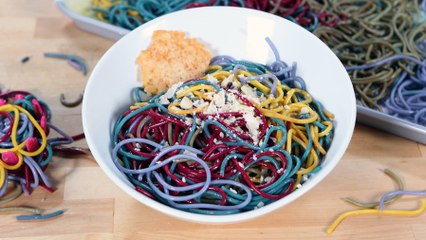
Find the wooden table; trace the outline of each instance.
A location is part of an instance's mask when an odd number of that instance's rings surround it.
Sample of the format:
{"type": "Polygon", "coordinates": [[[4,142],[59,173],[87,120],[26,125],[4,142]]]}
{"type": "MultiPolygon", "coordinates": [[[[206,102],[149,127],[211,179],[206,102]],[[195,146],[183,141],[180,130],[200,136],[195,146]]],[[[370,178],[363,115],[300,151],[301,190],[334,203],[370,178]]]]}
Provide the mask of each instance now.
{"type": "MultiPolygon", "coordinates": [[[[38,207],[49,212],[60,209],[67,209],[63,216],[48,221],[30,222],[16,222],[15,213],[0,213],[0,238],[11,239],[210,239],[402,239],[426,239],[426,214],[414,218],[398,217],[359,216],[345,220],[332,235],[328,236],[325,231],[331,222],[341,213],[355,208],[340,199],[346,196],[355,196],[364,201],[377,200],[383,193],[395,189],[395,184],[381,171],[388,167],[402,177],[407,188],[415,190],[426,189],[426,146],[358,124],[348,150],[334,171],[314,189],[293,203],[273,213],[257,219],[237,224],[221,225],[206,225],[186,222],[169,217],[146,207],[125,194],[112,183],[102,171],[91,156],[74,159],[55,157],[47,173],[54,182],[56,190],[52,195],[39,187],[31,196],[22,196],[13,204],[38,207]]],[[[52,0],[1,0],[0,15],[0,88],[31,91],[50,105],[53,112],[53,123],[70,134],[82,133],[80,108],[65,108],[59,102],[60,92],[74,100],[84,89],[88,77],[71,68],[65,62],[42,57],[44,52],[60,52],[80,55],[86,59],[91,70],[113,42],[80,30],[57,10],[52,0]],[[19,60],[25,56],[31,56],[31,60],[23,64],[19,60]]],[[[416,208],[420,203],[411,197],[405,197],[390,208],[416,208]]],[[[86,146],[84,140],[75,145],[86,146]]]]}

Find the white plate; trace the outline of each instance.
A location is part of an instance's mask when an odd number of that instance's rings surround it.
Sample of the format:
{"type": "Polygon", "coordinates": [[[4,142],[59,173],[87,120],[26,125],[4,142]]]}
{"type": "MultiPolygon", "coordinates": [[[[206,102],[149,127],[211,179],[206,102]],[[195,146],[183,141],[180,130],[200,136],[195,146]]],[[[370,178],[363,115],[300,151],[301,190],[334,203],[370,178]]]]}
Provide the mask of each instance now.
{"type": "Polygon", "coordinates": [[[228,7],[205,7],[176,12],[154,19],[126,35],[108,50],[95,67],[86,87],[82,111],[84,132],[91,151],[100,166],[110,179],[125,192],[144,204],[166,214],[185,220],[208,223],[226,223],[247,220],[273,211],[297,199],[317,184],[332,171],[343,155],[350,141],[354,128],[356,113],[356,102],[351,82],[342,64],[327,46],[312,34],[294,23],[268,13],[248,9],[228,7]],[[224,216],[210,216],[186,212],[169,207],[148,198],[134,190],[133,186],[114,165],[111,158],[111,133],[113,124],[119,115],[132,104],[131,89],[141,84],[137,77],[135,61],[140,51],[148,47],[153,31],[159,29],[185,31],[190,37],[194,37],[207,44],[214,54],[226,54],[237,58],[263,63],[269,63],[275,59],[264,39],[268,37],[275,43],[283,60],[289,63],[297,62],[298,67],[297,74],[305,80],[308,91],[330,111],[335,114],[336,120],[335,137],[322,166],[322,170],[307,181],[301,188],[282,199],[259,209],[242,213],[224,216]]]}

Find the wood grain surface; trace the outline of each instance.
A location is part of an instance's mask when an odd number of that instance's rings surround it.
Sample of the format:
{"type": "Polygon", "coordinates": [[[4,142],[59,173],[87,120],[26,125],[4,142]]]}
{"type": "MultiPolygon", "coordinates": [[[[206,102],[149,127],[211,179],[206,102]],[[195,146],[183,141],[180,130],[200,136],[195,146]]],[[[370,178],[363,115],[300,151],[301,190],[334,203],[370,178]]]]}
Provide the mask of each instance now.
{"type": "MultiPolygon", "coordinates": [[[[0,238],[5,239],[209,239],[354,239],[419,240],[426,239],[426,213],[417,217],[359,216],[346,219],[331,236],[324,232],[331,223],[341,212],[356,209],[340,199],[351,195],[366,201],[377,200],[382,194],[395,188],[395,184],[382,171],[387,167],[402,177],[407,189],[422,190],[426,185],[426,146],[376,130],[357,123],[352,141],[342,160],[331,174],[311,191],[294,202],[266,216],[242,223],[223,225],[209,225],[186,222],[172,218],[148,208],[126,195],[108,179],[91,156],[74,159],[55,157],[47,172],[55,184],[56,191],[51,194],[40,188],[30,196],[22,196],[12,204],[38,207],[49,212],[59,209],[66,209],[65,214],[55,219],[33,222],[16,222],[15,213],[0,213],[0,238]]],[[[114,42],[80,30],[57,10],[53,0],[0,0],[0,89],[23,90],[32,92],[51,106],[53,113],[52,122],[71,135],[82,132],[80,108],[65,108],[59,102],[60,93],[64,93],[68,99],[75,99],[82,93],[88,78],[61,61],[42,57],[44,52],[55,52],[76,54],[86,59],[91,70],[103,54],[114,42]],[[19,61],[23,56],[31,56],[30,60],[24,64],[19,61]]],[[[398,209],[409,209],[419,207],[419,198],[405,197],[389,208],[398,209]]],[[[86,147],[84,140],[74,144],[86,147]]]]}

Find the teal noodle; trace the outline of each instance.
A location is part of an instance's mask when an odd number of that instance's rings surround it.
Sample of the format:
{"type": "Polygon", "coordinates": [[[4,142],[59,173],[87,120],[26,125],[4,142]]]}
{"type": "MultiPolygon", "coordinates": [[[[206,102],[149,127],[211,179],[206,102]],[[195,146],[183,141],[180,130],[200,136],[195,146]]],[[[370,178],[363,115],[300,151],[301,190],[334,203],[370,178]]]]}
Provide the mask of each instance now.
{"type": "Polygon", "coordinates": [[[205,120],[203,129],[207,136],[207,137],[211,137],[211,134],[209,130],[209,125],[214,125],[219,128],[229,136],[233,136],[234,137],[236,141],[234,142],[225,142],[227,145],[232,146],[242,146],[247,147],[254,150],[261,150],[266,151],[270,148],[271,149],[276,150],[283,146],[285,142],[285,138],[284,138],[279,142],[275,145],[268,148],[266,146],[268,141],[269,141],[271,134],[275,131],[280,131],[284,133],[282,134],[286,134],[286,129],[282,127],[276,126],[269,128],[267,132],[265,137],[265,141],[263,142],[262,146],[256,146],[251,143],[247,141],[242,139],[238,136],[233,133],[227,128],[223,125],[217,121],[213,120],[205,120]]]}
{"type": "MultiPolygon", "coordinates": [[[[40,159],[40,160],[37,160],[37,161],[41,168],[42,167],[46,166],[51,162],[53,155],[53,151],[51,146],[50,145],[46,145],[46,150],[47,154],[46,154],[47,156],[45,160],[44,158],[44,160],[40,162],[41,158],[42,160],[42,156],[37,157],[40,159]]],[[[39,143],[41,144],[41,142],[39,139],[39,143]]]]}
{"type": "Polygon", "coordinates": [[[36,99],[45,111],[46,115],[46,120],[48,121],[52,120],[51,119],[52,114],[49,106],[43,101],[39,99],[38,99],[31,95],[27,95],[22,99],[17,100],[12,103],[15,105],[22,105],[22,107],[28,110],[31,115],[33,115],[35,114],[31,100],[36,99]]]}

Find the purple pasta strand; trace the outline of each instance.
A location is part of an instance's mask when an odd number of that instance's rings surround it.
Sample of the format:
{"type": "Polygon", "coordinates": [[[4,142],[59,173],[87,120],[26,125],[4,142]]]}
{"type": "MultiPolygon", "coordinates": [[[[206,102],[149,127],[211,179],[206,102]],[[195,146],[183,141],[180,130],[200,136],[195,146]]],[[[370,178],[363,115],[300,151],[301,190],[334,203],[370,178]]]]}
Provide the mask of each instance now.
{"type": "MultiPolygon", "coordinates": [[[[420,125],[426,125],[426,65],[419,65],[414,68],[416,74],[410,75],[407,71],[402,72],[392,88],[388,98],[384,102],[385,111],[389,114],[397,117],[405,119],[420,125]]],[[[413,71],[413,66],[409,68],[413,71]]]]}
{"type": "Polygon", "coordinates": [[[345,67],[347,71],[360,70],[372,68],[381,65],[394,61],[400,60],[404,60],[411,61],[419,65],[426,66],[426,63],[418,60],[416,58],[409,56],[401,54],[397,55],[395,55],[385,58],[378,60],[374,62],[362,65],[351,66],[347,66],[345,67]]]}
{"type": "Polygon", "coordinates": [[[210,204],[203,203],[187,204],[179,204],[172,201],[168,202],[174,207],[184,209],[202,208],[205,209],[226,210],[238,210],[242,208],[243,208],[249,204],[252,198],[252,194],[249,188],[246,186],[238,182],[229,180],[213,180],[210,185],[214,185],[218,184],[222,185],[226,184],[229,185],[233,185],[242,189],[247,193],[247,196],[244,201],[243,200],[240,204],[234,205],[225,205],[225,206],[210,204]]]}
{"type": "Polygon", "coordinates": [[[380,200],[380,210],[384,210],[384,203],[386,200],[387,199],[392,197],[396,195],[404,195],[421,196],[426,196],[426,191],[414,191],[402,190],[398,190],[396,191],[390,192],[383,195],[380,200]]]}
{"type": "Polygon", "coordinates": [[[8,183],[8,172],[5,168],[5,170],[4,174],[5,172],[4,181],[2,187],[0,189],[0,197],[4,195],[6,191],[8,183]]]}
{"type": "Polygon", "coordinates": [[[168,153],[175,150],[183,150],[198,154],[203,154],[200,150],[184,145],[175,145],[170,147],[162,148],[157,156],[151,162],[149,166],[143,169],[135,170],[130,170],[125,168],[118,163],[117,158],[118,151],[124,144],[137,142],[149,144],[152,146],[157,147],[161,145],[150,140],[141,138],[134,138],[121,141],[113,148],[113,158],[116,165],[122,172],[133,174],[140,174],[139,177],[145,175],[149,186],[157,195],[168,202],[173,207],[185,209],[192,209],[197,208],[221,210],[238,210],[248,205],[252,198],[252,194],[249,188],[240,183],[230,180],[212,180],[209,166],[201,159],[195,156],[186,154],[180,154],[172,156],[160,161],[159,160],[168,153]],[[186,186],[177,187],[169,184],[160,173],[155,171],[174,161],[182,161],[182,159],[192,160],[199,163],[204,169],[206,173],[206,181],[186,186]],[[201,196],[206,192],[209,187],[217,184],[221,185],[226,184],[235,186],[241,188],[248,195],[240,204],[223,206],[219,205],[202,203],[194,204],[180,204],[175,202],[191,200],[201,196]],[[179,192],[196,191],[193,193],[182,196],[173,196],[169,194],[169,191],[179,192]],[[163,189],[161,191],[153,181],[152,176],[156,179],[163,189]]]}
{"type": "Polygon", "coordinates": [[[235,61],[236,60],[232,57],[225,55],[220,55],[212,58],[210,62],[210,65],[224,65],[229,64],[235,61]]]}

